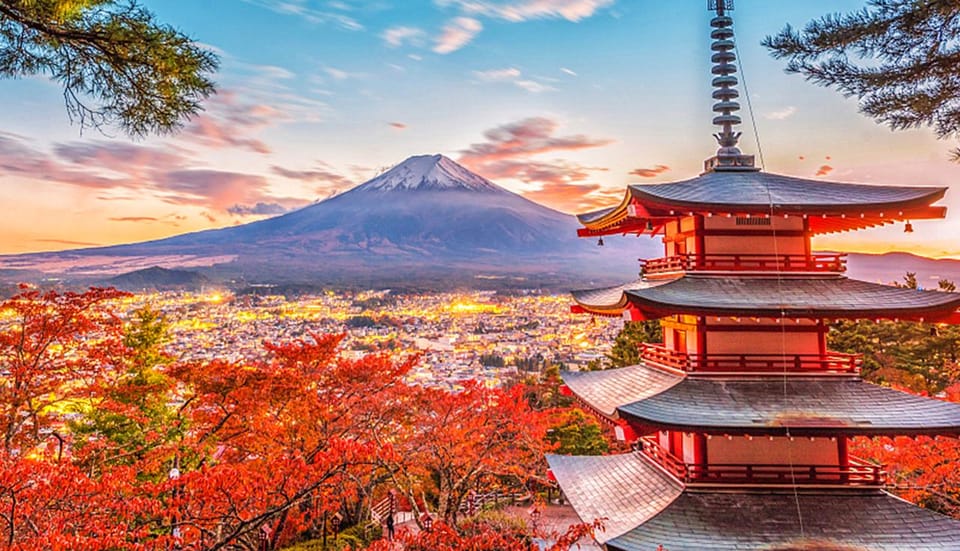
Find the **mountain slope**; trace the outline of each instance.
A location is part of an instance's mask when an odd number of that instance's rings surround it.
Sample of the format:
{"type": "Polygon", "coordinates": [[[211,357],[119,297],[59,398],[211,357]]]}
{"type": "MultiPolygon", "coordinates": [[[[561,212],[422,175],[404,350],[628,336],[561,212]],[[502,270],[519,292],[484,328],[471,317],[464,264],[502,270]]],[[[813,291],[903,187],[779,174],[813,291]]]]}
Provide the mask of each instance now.
{"type": "Polygon", "coordinates": [[[584,282],[599,276],[605,281],[628,279],[636,274],[636,256],[658,256],[659,245],[650,240],[630,241],[599,248],[594,241],[577,239],[575,218],[525,199],[473,173],[442,155],[411,157],[385,173],[345,193],[281,216],[230,228],[210,230],[142,243],[0,259],[0,267],[45,269],[43,263],[68,273],[110,273],[112,265],[124,267],[113,274],[151,265],[173,267],[191,263],[195,267],[208,258],[222,276],[262,281],[361,281],[372,283],[419,277],[462,280],[481,275],[524,276],[540,275],[584,282]]]}

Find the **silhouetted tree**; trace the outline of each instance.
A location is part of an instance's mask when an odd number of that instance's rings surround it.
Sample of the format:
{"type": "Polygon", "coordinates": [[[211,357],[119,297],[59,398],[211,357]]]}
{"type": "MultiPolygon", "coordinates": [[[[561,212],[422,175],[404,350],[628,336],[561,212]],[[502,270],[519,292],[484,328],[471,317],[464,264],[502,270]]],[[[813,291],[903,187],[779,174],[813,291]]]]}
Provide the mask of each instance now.
{"type": "MultiPolygon", "coordinates": [[[[858,97],[863,113],[897,130],[926,126],[932,127],[940,138],[956,136],[960,128],[960,107],[957,102],[960,92],[960,44],[955,38],[960,35],[960,4],[954,0],[870,0],[867,7],[853,13],[828,15],[810,22],[800,31],[788,26],[779,33],[763,41],[774,57],[788,59],[787,71],[801,74],[817,84],[835,88],[846,95],[858,97]]],[[[960,162],[960,149],[954,149],[952,157],[960,162]]]]}
{"type": "Polygon", "coordinates": [[[133,1],[97,0],[5,0],[0,3],[0,76],[16,78],[40,74],[47,75],[63,87],[65,103],[69,117],[83,128],[116,125],[132,137],[155,133],[164,134],[178,129],[183,121],[201,110],[200,102],[214,92],[214,85],[208,75],[217,69],[218,61],[215,55],[172,27],[158,23],[152,14],[133,1]]]}

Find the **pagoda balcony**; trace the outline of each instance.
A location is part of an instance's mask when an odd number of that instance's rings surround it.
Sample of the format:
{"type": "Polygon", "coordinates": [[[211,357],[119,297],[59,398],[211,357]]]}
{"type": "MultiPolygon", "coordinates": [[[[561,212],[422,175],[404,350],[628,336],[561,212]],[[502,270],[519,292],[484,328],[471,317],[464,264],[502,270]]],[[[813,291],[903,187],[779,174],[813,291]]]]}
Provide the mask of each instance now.
{"type": "Polygon", "coordinates": [[[886,484],[885,466],[850,457],[848,465],[778,464],[698,464],[686,463],[659,445],[654,437],[645,437],[640,439],[638,452],[656,463],[678,480],[688,486],[725,484],[751,486],[835,485],[879,487],[886,484]]]}
{"type": "Polygon", "coordinates": [[[824,374],[860,375],[863,359],[862,354],[850,354],[828,351],[825,355],[813,354],[787,354],[783,355],[763,354],[713,354],[701,355],[681,353],[657,344],[640,343],[641,359],[645,362],[689,373],[706,374],[727,374],[731,373],[765,375],[781,375],[785,373],[826,375],[824,374]]]}
{"type": "Polygon", "coordinates": [[[711,254],[705,255],[689,254],[670,256],[657,259],[641,259],[641,270],[644,275],[680,274],[690,272],[794,272],[841,273],[846,271],[847,254],[820,253],[808,255],[738,254],[711,254]]]}

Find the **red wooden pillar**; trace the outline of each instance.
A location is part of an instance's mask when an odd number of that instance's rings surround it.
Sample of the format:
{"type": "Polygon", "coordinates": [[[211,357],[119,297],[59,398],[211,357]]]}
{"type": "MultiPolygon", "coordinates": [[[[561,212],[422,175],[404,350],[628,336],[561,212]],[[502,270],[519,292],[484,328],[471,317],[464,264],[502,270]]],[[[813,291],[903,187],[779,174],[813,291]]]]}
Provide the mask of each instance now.
{"type": "Polygon", "coordinates": [[[707,354],[707,344],[706,321],[706,316],[699,316],[697,322],[697,340],[696,353],[700,359],[705,359],[707,354]]]}
{"type": "Polygon", "coordinates": [[[826,340],[827,328],[825,324],[823,319],[818,319],[817,323],[818,345],[819,349],[818,351],[822,362],[826,359],[827,351],[826,344],[826,340]]]}
{"type": "Polygon", "coordinates": [[[696,256],[696,263],[698,267],[703,267],[705,264],[705,252],[704,217],[703,215],[696,215],[694,219],[695,228],[696,250],[695,252],[696,256]]]}

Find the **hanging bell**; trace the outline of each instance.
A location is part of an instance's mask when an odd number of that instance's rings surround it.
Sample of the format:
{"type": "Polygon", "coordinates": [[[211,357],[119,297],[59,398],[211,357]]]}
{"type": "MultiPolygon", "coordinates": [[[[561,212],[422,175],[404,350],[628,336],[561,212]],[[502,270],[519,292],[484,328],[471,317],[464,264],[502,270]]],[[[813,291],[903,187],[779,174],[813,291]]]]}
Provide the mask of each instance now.
{"type": "Polygon", "coordinates": [[[904,228],[904,232],[907,233],[913,233],[913,227],[911,222],[907,221],[904,228]]]}
{"type": "Polygon", "coordinates": [[[597,244],[599,247],[603,247],[604,246],[604,242],[602,238],[603,237],[600,237],[597,244]]]}

